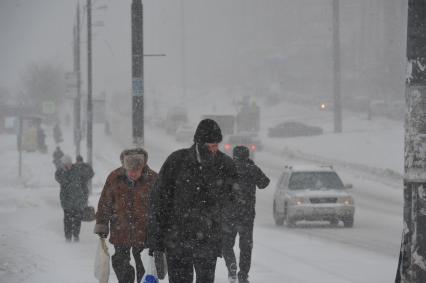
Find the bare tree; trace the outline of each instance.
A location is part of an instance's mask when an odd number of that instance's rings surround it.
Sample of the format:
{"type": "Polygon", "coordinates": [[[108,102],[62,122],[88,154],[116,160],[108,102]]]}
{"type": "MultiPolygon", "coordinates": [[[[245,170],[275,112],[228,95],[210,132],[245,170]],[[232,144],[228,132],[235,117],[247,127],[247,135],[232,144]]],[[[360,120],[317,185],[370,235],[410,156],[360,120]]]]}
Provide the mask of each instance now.
{"type": "Polygon", "coordinates": [[[61,68],[48,63],[41,64],[30,64],[24,71],[22,75],[22,86],[23,90],[21,95],[21,99],[25,104],[34,106],[37,110],[41,111],[43,102],[53,102],[57,106],[61,104],[64,98],[65,90],[65,82],[64,73],[61,68]]]}

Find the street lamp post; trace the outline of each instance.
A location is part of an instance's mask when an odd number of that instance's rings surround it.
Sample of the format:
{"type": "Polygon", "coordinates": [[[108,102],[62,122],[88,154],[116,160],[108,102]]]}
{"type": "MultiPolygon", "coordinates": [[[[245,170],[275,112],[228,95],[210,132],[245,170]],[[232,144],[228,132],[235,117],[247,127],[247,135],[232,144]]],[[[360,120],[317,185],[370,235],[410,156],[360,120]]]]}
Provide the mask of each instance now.
{"type": "Polygon", "coordinates": [[[334,133],[342,133],[342,118],[341,95],[341,81],[340,58],[340,38],[339,7],[339,0],[332,0],[333,20],[333,82],[334,104],[334,133]]]}
{"type": "Polygon", "coordinates": [[[182,91],[182,98],[186,99],[186,59],[185,38],[185,13],[184,0],[180,0],[181,14],[181,50],[182,56],[181,71],[182,91]]]}
{"type": "Polygon", "coordinates": [[[78,3],[77,8],[77,15],[74,41],[75,39],[74,48],[74,71],[76,78],[76,83],[77,93],[75,101],[74,110],[75,119],[74,122],[74,140],[76,148],[76,156],[81,154],[80,144],[81,140],[81,81],[80,58],[80,8],[78,3]]]}
{"type": "Polygon", "coordinates": [[[132,123],[133,143],[138,146],[142,146],[144,143],[144,82],[143,39],[143,5],[141,0],[133,0],[131,5],[132,35],[132,123]]]}
{"type": "Polygon", "coordinates": [[[136,146],[144,146],[144,56],[154,57],[161,56],[165,56],[165,54],[144,54],[143,35],[143,5],[141,0],[133,0],[131,7],[131,17],[132,25],[131,23],[132,37],[132,128],[133,144],[136,146]]]}
{"type": "Polygon", "coordinates": [[[92,27],[91,22],[91,8],[92,10],[91,0],[87,0],[87,77],[87,88],[88,86],[87,95],[87,136],[86,140],[87,144],[87,162],[92,166],[92,156],[93,134],[93,116],[92,93],[92,36],[91,31],[92,27]]]}

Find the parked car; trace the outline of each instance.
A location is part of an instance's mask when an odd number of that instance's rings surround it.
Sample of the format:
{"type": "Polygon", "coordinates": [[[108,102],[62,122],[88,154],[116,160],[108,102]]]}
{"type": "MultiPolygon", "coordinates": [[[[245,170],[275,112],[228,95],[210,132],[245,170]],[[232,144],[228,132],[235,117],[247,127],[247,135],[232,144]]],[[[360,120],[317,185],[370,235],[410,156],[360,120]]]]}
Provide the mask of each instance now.
{"type": "Polygon", "coordinates": [[[225,143],[224,141],[223,148],[224,152],[232,156],[233,148],[236,146],[238,146],[242,145],[248,147],[250,151],[250,157],[253,159],[255,156],[255,152],[258,151],[262,150],[263,145],[262,145],[261,141],[258,136],[254,133],[237,133],[239,134],[230,135],[225,138],[225,143]]]}
{"type": "Polygon", "coordinates": [[[294,227],[298,221],[302,220],[313,221],[329,221],[331,225],[337,226],[341,220],[343,223],[344,227],[353,227],[355,207],[353,198],[350,194],[347,189],[353,188],[351,184],[344,185],[338,175],[332,167],[320,166],[286,166],[277,183],[273,203],[273,215],[275,222],[278,226],[285,224],[289,227],[294,227]]]}
{"type": "Polygon", "coordinates": [[[296,121],[288,121],[279,124],[275,126],[268,129],[268,137],[287,137],[308,136],[319,135],[323,134],[323,129],[320,127],[312,126],[296,121]]]}
{"type": "Polygon", "coordinates": [[[195,131],[195,127],[187,124],[183,124],[178,127],[175,133],[175,137],[176,141],[181,142],[192,142],[194,135],[195,131]]]}

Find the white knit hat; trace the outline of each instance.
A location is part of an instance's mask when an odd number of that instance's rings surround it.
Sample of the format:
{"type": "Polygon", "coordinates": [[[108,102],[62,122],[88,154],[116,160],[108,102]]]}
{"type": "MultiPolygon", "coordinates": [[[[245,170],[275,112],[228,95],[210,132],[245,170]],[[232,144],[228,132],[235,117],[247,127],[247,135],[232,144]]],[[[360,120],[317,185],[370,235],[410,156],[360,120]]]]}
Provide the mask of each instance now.
{"type": "Polygon", "coordinates": [[[61,162],[62,164],[67,165],[72,165],[72,158],[68,155],[64,155],[63,157],[62,155],[61,162]]]}

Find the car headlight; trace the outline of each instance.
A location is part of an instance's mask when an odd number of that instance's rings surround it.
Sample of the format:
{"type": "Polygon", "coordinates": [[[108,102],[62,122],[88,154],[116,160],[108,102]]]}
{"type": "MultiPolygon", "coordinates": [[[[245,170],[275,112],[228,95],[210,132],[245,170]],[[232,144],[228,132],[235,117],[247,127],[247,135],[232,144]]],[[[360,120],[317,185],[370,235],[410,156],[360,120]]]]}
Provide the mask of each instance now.
{"type": "Polygon", "coordinates": [[[300,205],[306,203],[306,202],[305,198],[301,197],[295,197],[290,199],[290,204],[295,205],[300,205]]]}
{"type": "Polygon", "coordinates": [[[339,198],[338,203],[346,205],[353,205],[354,203],[354,201],[352,197],[350,196],[347,196],[339,198]]]}

